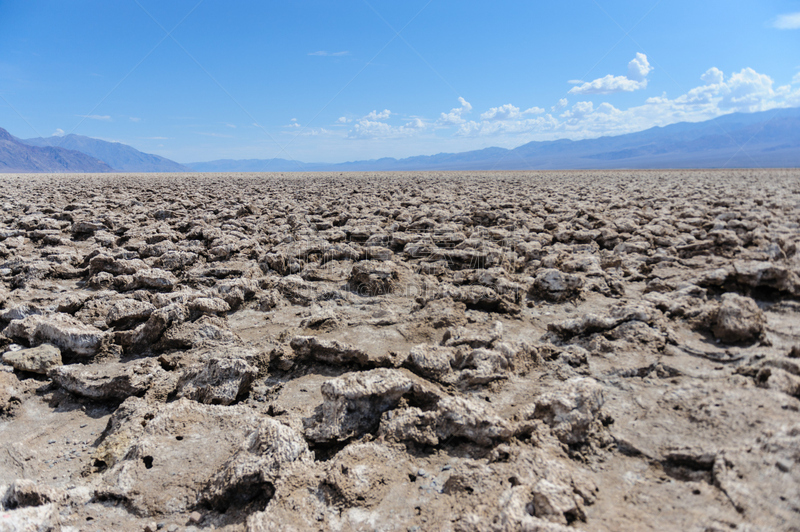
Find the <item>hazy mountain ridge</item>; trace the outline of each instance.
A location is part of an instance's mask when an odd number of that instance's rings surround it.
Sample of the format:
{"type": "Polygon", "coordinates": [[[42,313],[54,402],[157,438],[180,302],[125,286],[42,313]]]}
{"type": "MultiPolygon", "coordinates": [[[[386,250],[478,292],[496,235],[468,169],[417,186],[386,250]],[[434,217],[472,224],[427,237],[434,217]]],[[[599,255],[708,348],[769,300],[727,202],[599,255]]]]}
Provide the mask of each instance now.
{"type": "Polygon", "coordinates": [[[0,128],[0,173],[9,173],[13,172],[26,173],[96,173],[113,172],[112,168],[102,161],[81,152],[64,148],[47,146],[41,147],[29,145],[0,128]]]}
{"type": "Polygon", "coordinates": [[[582,169],[759,167],[800,167],[800,107],[745,114],[737,113],[698,123],[679,123],[623,135],[581,140],[534,141],[512,149],[494,147],[458,153],[443,153],[427,156],[414,156],[402,159],[386,158],[338,163],[309,163],[278,158],[272,159],[220,160],[182,164],[157,155],[144,153],[127,145],[73,134],[62,137],[19,139],[0,128],[0,172],[245,172],[372,171],[582,169]]]}
{"type": "Polygon", "coordinates": [[[444,153],[400,159],[388,158],[340,163],[307,163],[282,159],[262,160],[222,160],[185,164],[191,169],[201,172],[222,172],[227,171],[250,172],[334,171],[481,170],[659,168],[770,167],[800,167],[800,107],[753,113],[735,113],[704,122],[690,123],[683,122],[629,134],[574,141],[565,139],[550,141],[534,141],[510,150],[496,147],[459,153],[444,153]]]}
{"type": "Polygon", "coordinates": [[[128,145],[116,142],[111,142],[79,135],[71,134],[63,137],[34,138],[21,140],[23,143],[34,146],[55,146],[81,152],[104,162],[116,171],[127,172],[189,172],[191,169],[172,160],[156,155],[142,152],[128,145]]]}

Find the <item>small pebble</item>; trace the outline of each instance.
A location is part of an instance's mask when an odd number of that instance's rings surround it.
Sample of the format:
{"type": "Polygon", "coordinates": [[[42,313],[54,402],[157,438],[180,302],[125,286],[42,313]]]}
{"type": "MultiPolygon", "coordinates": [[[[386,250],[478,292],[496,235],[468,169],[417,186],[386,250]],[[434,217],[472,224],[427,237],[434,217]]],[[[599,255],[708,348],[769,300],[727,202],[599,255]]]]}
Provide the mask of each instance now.
{"type": "Polygon", "coordinates": [[[776,463],[776,467],[783,472],[788,472],[792,469],[792,464],[788,461],[784,459],[779,459],[776,463]]]}
{"type": "Polygon", "coordinates": [[[198,523],[202,520],[202,516],[199,512],[195,511],[193,511],[189,516],[189,522],[192,523],[198,523]]]}
{"type": "Polygon", "coordinates": [[[56,440],[50,440],[49,439],[48,444],[52,444],[56,443],[56,440]]]}

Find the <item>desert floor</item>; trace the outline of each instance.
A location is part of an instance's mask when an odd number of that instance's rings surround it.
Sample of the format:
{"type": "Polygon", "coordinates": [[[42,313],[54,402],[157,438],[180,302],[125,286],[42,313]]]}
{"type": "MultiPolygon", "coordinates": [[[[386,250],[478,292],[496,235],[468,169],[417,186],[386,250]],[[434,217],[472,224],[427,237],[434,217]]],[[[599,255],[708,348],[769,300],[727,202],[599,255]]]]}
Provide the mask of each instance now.
{"type": "Polygon", "coordinates": [[[0,506],[0,530],[246,530],[439,531],[800,530],[800,170],[728,170],[720,171],[504,172],[311,174],[5,175],[0,179],[0,506]]]}

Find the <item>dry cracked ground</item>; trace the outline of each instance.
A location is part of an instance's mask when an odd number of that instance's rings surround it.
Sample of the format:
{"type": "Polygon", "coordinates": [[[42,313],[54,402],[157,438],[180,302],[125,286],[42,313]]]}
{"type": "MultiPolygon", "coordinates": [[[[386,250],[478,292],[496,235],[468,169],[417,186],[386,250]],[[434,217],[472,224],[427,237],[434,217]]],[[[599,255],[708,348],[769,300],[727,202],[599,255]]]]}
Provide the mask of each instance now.
{"type": "Polygon", "coordinates": [[[0,353],[0,530],[455,531],[800,530],[800,172],[787,170],[741,171],[258,175],[5,175],[0,186],[0,353]]]}

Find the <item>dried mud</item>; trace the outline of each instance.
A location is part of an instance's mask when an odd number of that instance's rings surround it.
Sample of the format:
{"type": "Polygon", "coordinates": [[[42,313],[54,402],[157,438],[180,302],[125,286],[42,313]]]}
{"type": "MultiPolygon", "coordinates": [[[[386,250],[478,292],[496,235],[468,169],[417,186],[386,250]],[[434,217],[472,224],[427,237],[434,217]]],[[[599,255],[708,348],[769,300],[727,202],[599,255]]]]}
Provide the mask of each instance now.
{"type": "Polygon", "coordinates": [[[8,175],[0,182],[0,353],[0,530],[367,530],[436,531],[800,530],[800,171],[789,170],[702,171],[165,175],[8,175]]]}

